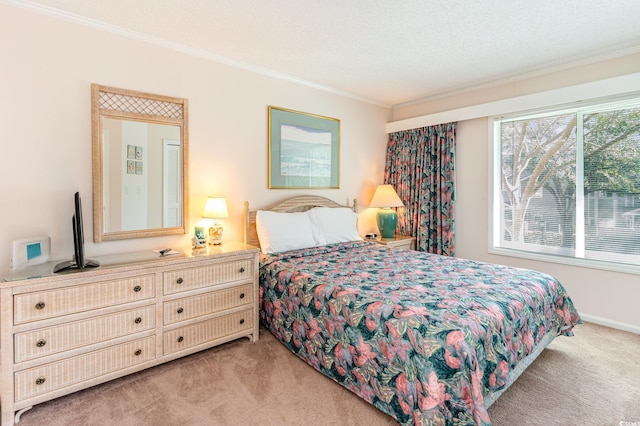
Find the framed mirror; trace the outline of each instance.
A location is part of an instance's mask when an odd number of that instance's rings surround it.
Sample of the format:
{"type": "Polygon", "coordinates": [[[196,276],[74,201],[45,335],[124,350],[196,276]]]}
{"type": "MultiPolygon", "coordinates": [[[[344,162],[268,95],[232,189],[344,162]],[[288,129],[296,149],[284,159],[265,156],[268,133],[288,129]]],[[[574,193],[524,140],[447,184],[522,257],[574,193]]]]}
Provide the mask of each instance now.
{"type": "Polygon", "coordinates": [[[188,198],[187,184],[188,168],[188,100],[92,84],[93,201],[94,242],[179,234],[185,234],[188,198]]]}

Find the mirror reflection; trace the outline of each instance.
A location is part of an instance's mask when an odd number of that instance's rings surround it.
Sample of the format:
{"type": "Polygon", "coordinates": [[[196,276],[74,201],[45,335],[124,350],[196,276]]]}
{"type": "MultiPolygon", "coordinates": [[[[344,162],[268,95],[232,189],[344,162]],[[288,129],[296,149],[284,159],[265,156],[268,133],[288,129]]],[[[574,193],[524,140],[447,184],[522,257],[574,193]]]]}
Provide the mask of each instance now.
{"type": "Polygon", "coordinates": [[[181,225],[181,171],[180,128],[176,126],[106,118],[102,118],[103,182],[103,229],[104,233],[145,229],[177,227],[181,225]]]}
{"type": "Polygon", "coordinates": [[[92,107],[94,238],[95,242],[186,233],[187,179],[187,100],[92,84],[92,107]]]}

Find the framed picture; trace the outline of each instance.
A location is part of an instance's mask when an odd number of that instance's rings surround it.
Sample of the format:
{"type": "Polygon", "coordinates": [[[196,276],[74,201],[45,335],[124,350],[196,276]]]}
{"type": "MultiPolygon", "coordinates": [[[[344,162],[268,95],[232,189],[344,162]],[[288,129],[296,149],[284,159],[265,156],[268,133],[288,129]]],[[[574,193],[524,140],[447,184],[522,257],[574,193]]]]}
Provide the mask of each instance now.
{"type": "Polygon", "coordinates": [[[328,117],[269,106],[268,111],[268,188],[315,188],[320,189],[339,188],[339,159],[340,137],[340,120],[328,117]]]}
{"type": "Polygon", "coordinates": [[[127,158],[130,159],[135,159],[136,153],[136,147],[133,145],[127,145],[127,158]]]}
{"type": "Polygon", "coordinates": [[[138,160],[142,160],[143,150],[143,148],[139,146],[135,146],[135,159],[138,160]]]}
{"type": "Polygon", "coordinates": [[[127,160],[127,174],[134,174],[135,172],[134,167],[135,161],[131,160],[127,160]]]}
{"type": "Polygon", "coordinates": [[[143,173],[143,162],[139,161],[136,161],[135,164],[135,174],[138,175],[142,175],[143,173]]]}

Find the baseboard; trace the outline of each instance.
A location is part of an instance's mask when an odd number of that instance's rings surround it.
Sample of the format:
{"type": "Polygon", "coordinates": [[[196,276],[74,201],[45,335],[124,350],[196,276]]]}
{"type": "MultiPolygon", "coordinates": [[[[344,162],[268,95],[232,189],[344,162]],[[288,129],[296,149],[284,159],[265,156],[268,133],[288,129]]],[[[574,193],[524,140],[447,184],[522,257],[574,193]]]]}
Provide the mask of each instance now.
{"type": "Polygon", "coordinates": [[[619,329],[625,331],[631,332],[636,334],[640,334],[640,327],[633,325],[619,322],[595,316],[590,315],[586,315],[581,313],[580,315],[582,319],[586,322],[594,323],[600,325],[606,326],[612,328],[619,329]]]}

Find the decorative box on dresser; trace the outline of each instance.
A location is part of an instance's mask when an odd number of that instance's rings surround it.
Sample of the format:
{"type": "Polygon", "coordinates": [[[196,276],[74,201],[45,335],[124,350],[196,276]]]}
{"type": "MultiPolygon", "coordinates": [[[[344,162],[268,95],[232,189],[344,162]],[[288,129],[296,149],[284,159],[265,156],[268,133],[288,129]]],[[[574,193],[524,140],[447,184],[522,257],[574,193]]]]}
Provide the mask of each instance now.
{"type": "Polygon", "coordinates": [[[2,426],[8,426],[18,422],[22,413],[36,404],[197,352],[242,337],[258,341],[258,249],[241,243],[226,242],[222,245],[163,257],[152,251],[100,257],[101,267],[66,273],[52,273],[55,262],[40,265],[8,275],[0,283],[0,403],[2,426]]]}

